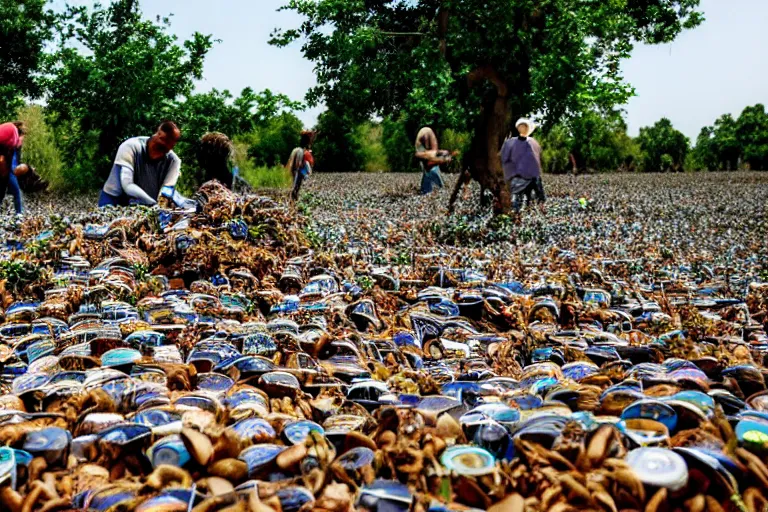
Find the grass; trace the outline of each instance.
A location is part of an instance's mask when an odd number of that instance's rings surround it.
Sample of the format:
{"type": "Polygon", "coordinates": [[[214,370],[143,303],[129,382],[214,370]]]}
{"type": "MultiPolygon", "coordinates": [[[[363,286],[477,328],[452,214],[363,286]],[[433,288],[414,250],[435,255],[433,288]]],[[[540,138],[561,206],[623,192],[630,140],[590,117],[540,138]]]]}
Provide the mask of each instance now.
{"type": "Polygon", "coordinates": [[[253,162],[247,155],[247,145],[241,142],[235,142],[235,152],[234,159],[235,165],[240,169],[240,176],[244,179],[255,189],[289,189],[292,185],[292,177],[290,171],[282,166],[269,167],[265,166],[256,166],[253,162]]]}

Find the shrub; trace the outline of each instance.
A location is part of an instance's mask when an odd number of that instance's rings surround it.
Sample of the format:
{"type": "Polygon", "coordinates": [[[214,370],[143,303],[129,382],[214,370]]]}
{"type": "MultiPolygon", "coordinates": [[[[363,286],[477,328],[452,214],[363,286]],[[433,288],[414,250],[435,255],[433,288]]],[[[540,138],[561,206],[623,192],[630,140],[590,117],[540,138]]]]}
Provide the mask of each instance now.
{"type": "Polygon", "coordinates": [[[273,167],[286,162],[291,152],[299,143],[303,123],[292,113],[283,113],[265,122],[263,126],[257,127],[253,132],[246,134],[242,140],[247,141],[249,146],[248,155],[257,166],[273,167]]]}
{"type": "Polygon", "coordinates": [[[390,171],[390,167],[387,154],[383,142],[383,127],[381,123],[369,122],[365,122],[355,128],[355,136],[359,143],[362,149],[364,164],[364,170],[367,172],[386,172],[390,171]]]}
{"type": "Polygon", "coordinates": [[[364,168],[365,158],[363,149],[359,139],[355,137],[354,128],[355,124],[344,116],[331,111],[326,111],[319,116],[317,127],[318,134],[313,149],[316,166],[316,170],[323,172],[357,172],[364,168]]]}
{"type": "Polygon", "coordinates": [[[382,143],[388,162],[390,170],[396,172],[417,171],[418,167],[414,163],[414,143],[408,136],[405,123],[387,118],[382,121],[382,143]]]}
{"type": "Polygon", "coordinates": [[[290,171],[281,165],[269,167],[256,165],[253,160],[248,157],[248,145],[242,139],[237,138],[234,143],[235,148],[233,160],[235,165],[239,170],[240,175],[252,187],[256,189],[289,189],[292,185],[292,177],[290,171]]]}
{"type": "Polygon", "coordinates": [[[56,143],[56,139],[52,130],[46,121],[42,106],[30,104],[20,109],[15,117],[25,123],[27,132],[25,136],[23,151],[23,161],[36,168],[37,172],[50,183],[52,188],[62,189],[66,182],[62,173],[62,156],[56,143]]]}

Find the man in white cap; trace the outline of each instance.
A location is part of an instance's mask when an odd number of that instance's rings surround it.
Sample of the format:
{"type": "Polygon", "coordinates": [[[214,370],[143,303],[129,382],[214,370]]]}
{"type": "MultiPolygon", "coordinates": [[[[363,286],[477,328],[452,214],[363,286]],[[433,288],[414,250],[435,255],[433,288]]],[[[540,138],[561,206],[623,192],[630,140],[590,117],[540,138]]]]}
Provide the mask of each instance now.
{"type": "Polygon", "coordinates": [[[501,150],[501,156],[505,180],[509,184],[512,196],[512,207],[517,214],[521,210],[523,196],[527,197],[529,204],[534,194],[539,203],[544,204],[545,198],[541,176],[541,157],[542,149],[538,142],[530,136],[535,129],[535,125],[530,119],[522,118],[517,121],[516,126],[519,136],[515,138],[506,139],[501,150]]]}

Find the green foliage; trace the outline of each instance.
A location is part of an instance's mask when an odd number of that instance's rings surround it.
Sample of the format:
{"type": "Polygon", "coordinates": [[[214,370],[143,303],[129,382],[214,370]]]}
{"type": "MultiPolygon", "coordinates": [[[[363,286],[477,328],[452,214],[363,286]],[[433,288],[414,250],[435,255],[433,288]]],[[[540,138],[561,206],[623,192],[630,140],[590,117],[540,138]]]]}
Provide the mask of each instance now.
{"type": "Polygon", "coordinates": [[[355,136],[359,142],[362,149],[362,153],[364,164],[363,168],[365,172],[385,172],[391,170],[383,142],[383,128],[382,124],[369,121],[358,125],[355,129],[355,136]]]}
{"type": "Polygon", "coordinates": [[[62,172],[62,158],[53,132],[47,123],[41,106],[30,104],[20,109],[16,115],[17,119],[24,122],[26,130],[23,149],[23,161],[36,168],[37,172],[50,183],[51,187],[55,189],[64,187],[62,172]]]}
{"type": "Polygon", "coordinates": [[[691,162],[694,169],[719,170],[737,170],[740,163],[754,170],[768,170],[768,116],[762,103],[757,105],[745,108],[737,120],[732,115],[726,114],[717,119],[713,126],[705,126],[698,135],[691,162]]]}
{"type": "Polygon", "coordinates": [[[276,117],[258,126],[251,132],[243,136],[242,140],[247,142],[249,146],[248,155],[256,165],[272,167],[286,162],[291,152],[299,143],[303,124],[293,113],[281,113],[276,117]]]}
{"type": "Polygon", "coordinates": [[[137,0],[116,0],[107,7],[96,4],[92,10],[70,7],[68,11],[70,22],[61,32],[46,85],[48,89],[48,108],[60,133],[68,132],[69,136],[64,139],[68,169],[77,172],[78,180],[68,182],[76,187],[99,182],[108,175],[115,152],[120,143],[128,137],[152,133],[170,103],[191,93],[194,80],[202,78],[203,62],[213,43],[211,37],[196,33],[181,45],[168,31],[170,23],[167,18],[156,21],[144,20],[137,0]]]}
{"type": "Polygon", "coordinates": [[[754,106],[745,108],[734,126],[735,135],[740,145],[742,158],[749,168],[753,170],[768,170],[768,114],[763,104],[758,104],[754,106]]]}
{"type": "Polygon", "coordinates": [[[626,124],[618,113],[601,114],[594,111],[589,111],[573,119],[570,123],[571,127],[572,139],[571,151],[580,170],[614,171],[619,169],[630,170],[634,168],[635,160],[639,155],[639,147],[626,133],[626,124]]]}
{"type": "Polygon", "coordinates": [[[542,147],[542,168],[545,173],[561,174],[569,172],[572,168],[569,155],[570,155],[573,142],[568,128],[562,124],[557,124],[541,136],[539,141],[542,147]]]}
{"type": "Polygon", "coordinates": [[[318,134],[313,149],[316,165],[316,170],[322,172],[356,172],[364,169],[365,157],[361,142],[355,135],[355,123],[348,118],[335,111],[329,110],[319,116],[317,127],[318,134]]]}
{"type": "Polygon", "coordinates": [[[235,138],[235,144],[234,165],[238,167],[240,171],[240,176],[248,182],[254,189],[286,189],[292,187],[292,177],[290,171],[282,166],[269,167],[256,165],[252,159],[248,157],[248,144],[241,138],[235,138]]]}
{"type": "Polygon", "coordinates": [[[274,94],[269,89],[255,95],[252,89],[246,87],[236,99],[227,91],[214,90],[201,94],[194,94],[172,106],[166,115],[178,120],[183,129],[183,134],[176,150],[184,162],[181,188],[193,189],[202,183],[203,172],[195,151],[199,140],[207,132],[218,131],[238,140],[247,146],[246,152],[254,161],[238,165],[242,169],[271,168],[281,163],[298,143],[302,124],[292,111],[303,109],[302,105],[281,94],[274,94]]]}
{"type": "Polygon", "coordinates": [[[401,120],[393,120],[390,118],[385,118],[382,123],[383,134],[382,139],[383,145],[389,165],[390,170],[396,172],[418,171],[418,168],[414,161],[414,143],[415,133],[413,138],[409,137],[405,123],[401,120]]]}
{"type": "Polygon", "coordinates": [[[25,98],[39,98],[42,94],[39,78],[45,60],[44,49],[46,44],[51,38],[57,18],[52,11],[46,8],[47,0],[0,0],[0,64],[0,118],[8,118],[14,115],[17,109],[23,106],[25,98]]]}
{"type": "Polygon", "coordinates": [[[13,260],[6,260],[0,261],[0,279],[6,281],[6,288],[17,294],[22,291],[25,287],[38,279],[41,274],[41,267],[31,262],[15,259],[13,260]]]}
{"type": "Polygon", "coordinates": [[[649,172],[683,171],[689,149],[689,142],[686,136],[673,127],[669,119],[663,118],[651,127],[641,128],[638,140],[642,153],[642,160],[644,171],[649,172]]]}
{"type": "Polygon", "coordinates": [[[308,93],[308,103],[315,105],[325,101],[329,109],[354,122],[378,115],[385,117],[402,113],[411,127],[429,122],[443,128],[465,129],[473,125],[487,90],[482,84],[492,80],[506,87],[510,113],[544,112],[550,121],[594,107],[607,109],[624,102],[633,92],[620,75],[619,62],[629,56],[635,42],[658,43],[671,41],[684,29],[696,27],[703,19],[697,10],[700,0],[621,0],[606,2],[555,0],[543,3],[521,0],[498,2],[475,0],[372,2],[344,2],[337,0],[289,0],[284,8],[295,11],[305,19],[297,29],[276,30],[270,43],[283,47],[300,38],[305,57],[314,62],[319,84],[308,93]],[[467,88],[467,78],[473,76],[478,87],[467,88]]]}

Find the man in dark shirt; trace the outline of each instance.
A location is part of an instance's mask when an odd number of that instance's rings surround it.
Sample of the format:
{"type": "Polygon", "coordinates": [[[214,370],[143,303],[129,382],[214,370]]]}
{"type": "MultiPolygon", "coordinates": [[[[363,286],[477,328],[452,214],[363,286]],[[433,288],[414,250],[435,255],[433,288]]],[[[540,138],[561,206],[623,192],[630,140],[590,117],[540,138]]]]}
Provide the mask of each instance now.
{"type": "Polygon", "coordinates": [[[535,195],[538,202],[544,204],[545,198],[541,176],[541,157],[542,149],[538,142],[529,135],[534,131],[535,126],[531,120],[522,117],[516,124],[519,137],[507,139],[502,147],[501,156],[505,180],[509,183],[512,196],[512,205],[515,212],[519,213],[524,195],[530,204],[533,195],[535,195]]]}

